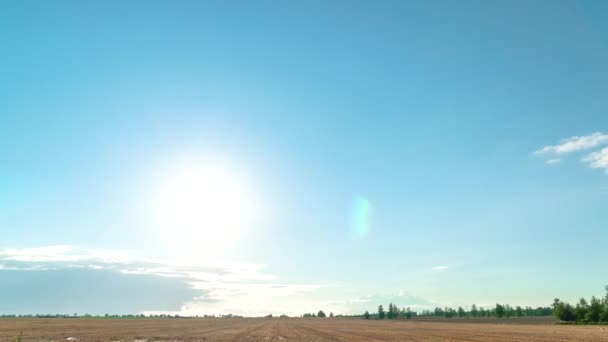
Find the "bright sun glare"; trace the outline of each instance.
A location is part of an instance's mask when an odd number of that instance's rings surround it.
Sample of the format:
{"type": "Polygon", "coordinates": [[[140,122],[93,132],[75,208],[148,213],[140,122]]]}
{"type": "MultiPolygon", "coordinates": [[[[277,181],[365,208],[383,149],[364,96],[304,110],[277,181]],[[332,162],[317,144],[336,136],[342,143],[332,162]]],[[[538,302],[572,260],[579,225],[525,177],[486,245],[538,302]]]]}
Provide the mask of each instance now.
{"type": "Polygon", "coordinates": [[[215,253],[230,246],[246,233],[246,227],[253,216],[253,207],[248,191],[235,175],[227,170],[217,167],[189,167],[176,172],[161,188],[155,213],[161,226],[163,240],[174,248],[178,248],[183,252],[190,252],[195,251],[199,254],[215,253]]]}

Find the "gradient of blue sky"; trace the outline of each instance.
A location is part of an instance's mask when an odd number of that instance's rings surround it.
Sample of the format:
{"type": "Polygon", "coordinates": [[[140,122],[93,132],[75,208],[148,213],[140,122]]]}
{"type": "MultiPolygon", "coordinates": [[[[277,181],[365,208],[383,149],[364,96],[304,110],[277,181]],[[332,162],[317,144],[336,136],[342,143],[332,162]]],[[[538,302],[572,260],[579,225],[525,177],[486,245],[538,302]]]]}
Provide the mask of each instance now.
{"type": "MultiPolygon", "coordinates": [[[[305,303],[360,303],[355,298],[404,294],[441,304],[494,303],[544,305],[557,296],[568,299],[601,292],[607,270],[602,260],[607,239],[605,207],[608,194],[608,175],[582,161],[583,154],[569,153],[557,164],[533,152],[567,138],[608,130],[608,3],[601,1],[459,1],[309,1],[305,2],[241,1],[98,1],[5,1],[0,8],[0,248],[32,248],[65,244],[80,249],[128,250],[144,258],[171,259],[175,251],[167,247],[156,233],[148,232],[146,199],[173,166],[190,162],[218,164],[236,171],[253,189],[265,218],[247,227],[248,236],[224,254],[208,258],[225,262],[263,264],[278,283],[303,290],[299,301],[289,296],[275,300],[297,312],[309,309],[305,303]],[[348,228],[354,199],[368,198],[373,213],[369,235],[354,241],[348,228]]],[[[251,312],[282,311],[253,301],[251,312]]],[[[28,296],[16,287],[10,298],[28,296]]],[[[147,310],[177,310],[160,304],[147,310]]]]}

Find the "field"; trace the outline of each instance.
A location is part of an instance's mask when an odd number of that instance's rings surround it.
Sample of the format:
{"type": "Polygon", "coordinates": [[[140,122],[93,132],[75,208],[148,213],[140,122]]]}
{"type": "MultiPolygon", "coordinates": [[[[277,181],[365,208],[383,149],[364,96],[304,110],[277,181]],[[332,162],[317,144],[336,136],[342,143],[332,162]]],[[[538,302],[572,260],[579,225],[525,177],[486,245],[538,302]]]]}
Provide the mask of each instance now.
{"type": "Polygon", "coordinates": [[[18,336],[22,333],[21,341],[177,341],[354,341],[386,340],[391,341],[608,341],[608,326],[571,326],[550,324],[547,320],[488,320],[483,323],[460,320],[371,321],[339,318],[325,319],[288,318],[284,319],[245,318],[241,319],[38,319],[0,319],[0,341],[18,341],[18,336]]]}

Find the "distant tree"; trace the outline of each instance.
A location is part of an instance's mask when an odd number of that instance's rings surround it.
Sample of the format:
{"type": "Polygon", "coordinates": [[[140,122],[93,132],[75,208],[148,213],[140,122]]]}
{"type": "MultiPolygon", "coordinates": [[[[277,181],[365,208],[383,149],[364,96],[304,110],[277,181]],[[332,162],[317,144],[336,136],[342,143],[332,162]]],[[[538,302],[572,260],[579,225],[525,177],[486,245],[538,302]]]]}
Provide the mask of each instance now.
{"type": "Polygon", "coordinates": [[[603,310],[600,315],[600,322],[608,323],[608,304],[604,304],[603,310]]]}
{"type": "Polygon", "coordinates": [[[556,298],[553,305],[553,313],[556,318],[562,321],[569,322],[576,321],[576,316],[574,308],[570,304],[562,302],[556,298]]]}
{"type": "Polygon", "coordinates": [[[478,317],[479,313],[479,312],[476,305],[474,304],[472,304],[470,314],[471,312],[471,316],[476,317],[478,317]]]}
{"type": "Polygon", "coordinates": [[[465,312],[463,308],[462,307],[458,307],[458,315],[459,317],[463,317],[465,316],[465,312]]]}
{"type": "Polygon", "coordinates": [[[513,316],[514,312],[513,308],[509,305],[507,304],[504,306],[505,310],[505,317],[508,317],[506,318],[513,316]]]}
{"type": "Polygon", "coordinates": [[[579,321],[583,322],[584,321],[589,307],[587,302],[584,298],[580,298],[574,310],[575,316],[576,316],[576,320],[579,321]]]}
{"type": "Polygon", "coordinates": [[[325,318],[326,316],[326,314],[321,310],[317,313],[317,317],[325,318]]]}
{"type": "Polygon", "coordinates": [[[405,312],[405,316],[407,319],[411,319],[412,317],[412,312],[409,307],[408,307],[405,312]]]}
{"type": "Polygon", "coordinates": [[[524,316],[524,312],[522,308],[520,307],[522,306],[516,306],[515,311],[516,316],[518,317],[522,317],[524,316]]]}
{"type": "Polygon", "coordinates": [[[379,305],[378,310],[378,319],[384,319],[386,315],[386,311],[385,313],[384,309],[382,305],[379,305]]]}
{"type": "Polygon", "coordinates": [[[504,317],[505,313],[505,307],[497,303],[495,309],[495,316],[499,318],[500,318],[504,317]]]}
{"type": "Polygon", "coordinates": [[[333,311],[332,313],[331,311],[329,317],[334,317],[333,311]]]}
{"type": "Polygon", "coordinates": [[[585,317],[585,321],[590,322],[596,323],[600,321],[600,319],[603,309],[602,301],[594,296],[592,296],[585,317]]]}
{"type": "Polygon", "coordinates": [[[603,309],[600,315],[600,321],[608,323],[608,285],[606,285],[605,288],[605,296],[602,301],[603,307],[603,309]]]}
{"type": "Polygon", "coordinates": [[[368,311],[366,310],[364,314],[364,319],[368,320],[370,319],[370,315],[368,311]]]}
{"type": "Polygon", "coordinates": [[[437,306],[434,310],[434,316],[444,316],[444,310],[442,308],[438,307],[437,306]]]}
{"type": "Polygon", "coordinates": [[[387,314],[387,318],[390,319],[394,319],[398,317],[398,313],[399,311],[396,305],[394,305],[391,303],[390,302],[387,314]]]}

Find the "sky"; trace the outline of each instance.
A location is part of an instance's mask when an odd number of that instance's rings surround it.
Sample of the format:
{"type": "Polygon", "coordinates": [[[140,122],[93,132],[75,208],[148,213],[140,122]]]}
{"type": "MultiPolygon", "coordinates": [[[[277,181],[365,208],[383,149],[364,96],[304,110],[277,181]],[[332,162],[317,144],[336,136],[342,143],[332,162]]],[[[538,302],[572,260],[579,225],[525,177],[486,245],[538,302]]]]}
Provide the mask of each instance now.
{"type": "Polygon", "coordinates": [[[308,312],[360,313],[390,303],[420,309],[446,305],[550,305],[555,297],[568,300],[602,294],[606,279],[605,248],[608,236],[605,206],[608,199],[608,3],[604,1],[260,1],[4,1],[0,6],[0,278],[0,313],[66,313],[281,314],[298,315],[308,312]]]}

